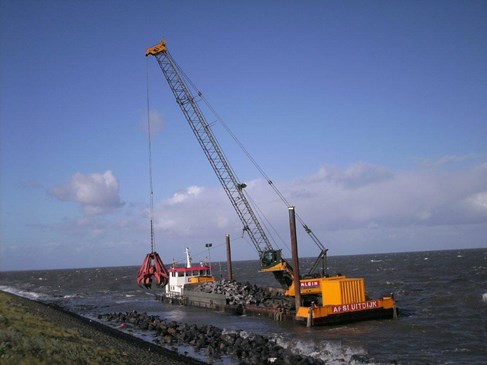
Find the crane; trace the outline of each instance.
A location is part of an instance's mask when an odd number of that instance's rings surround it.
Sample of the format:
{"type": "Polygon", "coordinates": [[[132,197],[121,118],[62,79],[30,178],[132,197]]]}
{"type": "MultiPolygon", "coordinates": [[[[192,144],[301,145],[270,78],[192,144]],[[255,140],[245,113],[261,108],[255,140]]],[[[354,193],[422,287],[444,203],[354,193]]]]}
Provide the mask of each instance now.
{"type": "MultiPolygon", "coordinates": [[[[246,232],[259,255],[262,271],[272,272],[279,283],[286,289],[285,294],[290,297],[297,295],[298,289],[302,296],[302,302],[296,308],[296,318],[301,321],[306,320],[310,323],[332,323],[363,319],[391,317],[397,315],[394,298],[389,296],[374,300],[368,300],[365,294],[365,282],[363,278],[349,278],[340,274],[329,277],[325,272],[327,250],[311,230],[302,220],[298,218],[306,231],[321,250],[320,254],[311,269],[309,277],[300,278],[299,283],[300,288],[295,288],[294,283],[293,269],[282,256],[281,250],[273,247],[251,206],[244,191],[246,184],[240,182],[227,160],[210,126],[199,107],[197,101],[202,96],[200,92],[194,95],[184,81],[183,76],[167,48],[166,44],[163,39],[159,44],[146,49],[146,55],[155,57],[177,102],[218,178],[243,225],[244,232],[246,232]],[[321,261],[322,265],[321,276],[315,273],[321,261]]],[[[287,201],[266,176],[268,182],[288,206],[287,201]]]]}
{"type": "Polygon", "coordinates": [[[177,102],[220,182],[243,225],[243,229],[247,234],[259,255],[262,271],[272,272],[277,280],[284,288],[288,288],[293,282],[291,265],[282,258],[282,251],[273,247],[244,192],[246,184],[239,181],[235,173],[228,162],[210,126],[197,103],[197,99],[185,82],[174,60],[167,49],[165,41],[161,41],[158,45],[146,49],[146,56],[150,55],[155,57],[177,102]]]}

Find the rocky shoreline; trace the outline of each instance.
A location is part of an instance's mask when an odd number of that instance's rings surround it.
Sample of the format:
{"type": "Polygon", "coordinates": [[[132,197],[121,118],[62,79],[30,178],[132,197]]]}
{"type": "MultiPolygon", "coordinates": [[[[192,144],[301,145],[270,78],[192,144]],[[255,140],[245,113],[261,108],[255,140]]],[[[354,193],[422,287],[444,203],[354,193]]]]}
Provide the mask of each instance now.
{"type": "MultiPolygon", "coordinates": [[[[172,365],[216,363],[295,365],[319,365],[329,363],[327,361],[295,353],[273,337],[249,333],[240,330],[230,331],[209,324],[201,325],[182,323],[134,311],[102,314],[98,317],[98,321],[86,318],[55,305],[43,303],[0,291],[0,363],[5,364],[31,363],[40,364],[63,364],[67,363],[88,364],[163,364],[172,365]],[[205,362],[178,352],[178,348],[192,348],[205,362]],[[138,333],[152,334],[152,343],[134,336],[138,333]]],[[[366,355],[353,355],[350,359],[356,364],[370,363],[366,355]]]]}
{"type": "Polygon", "coordinates": [[[257,334],[248,334],[244,331],[229,331],[210,325],[199,325],[181,323],[134,311],[122,313],[111,313],[98,316],[101,322],[91,320],[52,304],[48,304],[21,297],[0,291],[0,364],[17,364],[21,360],[27,360],[31,363],[61,364],[74,362],[81,364],[138,364],[195,365],[206,363],[178,353],[176,349],[181,345],[191,346],[195,351],[207,356],[210,363],[223,357],[231,358],[234,363],[244,364],[326,364],[323,361],[296,354],[276,343],[274,339],[257,334]],[[154,343],[145,341],[124,331],[132,329],[153,332],[154,343]]]}
{"type": "Polygon", "coordinates": [[[111,322],[122,328],[130,327],[145,331],[149,330],[154,332],[155,338],[154,342],[167,346],[188,345],[205,354],[211,359],[217,359],[227,355],[242,365],[265,364],[313,365],[326,364],[321,360],[293,353],[275,342],[272,338],[256,334],[249,334],[244,331],[236,331],[232,332],[210,325],[191,325],[174,321],[168,321],[159,317],[133,311],[129,312],[110,313],[98,316],[100,320],[111,322]]]}

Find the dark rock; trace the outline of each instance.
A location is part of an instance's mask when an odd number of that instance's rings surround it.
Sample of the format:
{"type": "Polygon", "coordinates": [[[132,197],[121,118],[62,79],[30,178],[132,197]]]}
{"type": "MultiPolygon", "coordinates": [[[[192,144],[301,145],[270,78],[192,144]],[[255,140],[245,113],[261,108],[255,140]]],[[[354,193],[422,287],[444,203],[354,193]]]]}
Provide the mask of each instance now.
{"type": "Polygon", "coordinates": [[[351,356],[351,360],[357,362],[366,364],[369,363],[369,359],[367,355],[363,354],[354,354],[351,356]]]}
{"type": "MultiPolygon", "coordinates": [[[[224,354],[228,354],[232,356],[242,364],[306,364],[325,364],[321,360],[309,358],[303,355],[296,355],[278,345],[271,338],[261,335],[248,335],[245,331],[227,332],[220,328],[210,325],[204,325],[200,326],[192,324],[179,323],[175,321],[168,321],[155,316],[150,316],[145,313],[141,314],[134,312],[103,314],[101,318],[118,323],[126,323],[132,327],[126,330],[137,328],[144,330],[150,329],[154,331],[156,338],[154,342],[164,345],[187,344],[198,350],[205,350],[209,356],[217,358],[224,354]]],[[[351,360],[364,362],[368,360],[366,356],[360,355],[354,355],[351,360]]],[[[252,294],[257,288],[253,286],[248,286],[243,290],[252,294]]]]}
{"type": "Polygon", "coordinates": [[[223,342],[220,342],[219,344],[218,351],[222,353],[226,352],[227,345],[223,342]]]}
{"type": "Polygon", "coordinates": [[[233,345],[235,343],[236,339],[236,335],[234,334],[227,333],[222,335],[221,336],[221,340],[225,343],[229,345],[233,345]]]}

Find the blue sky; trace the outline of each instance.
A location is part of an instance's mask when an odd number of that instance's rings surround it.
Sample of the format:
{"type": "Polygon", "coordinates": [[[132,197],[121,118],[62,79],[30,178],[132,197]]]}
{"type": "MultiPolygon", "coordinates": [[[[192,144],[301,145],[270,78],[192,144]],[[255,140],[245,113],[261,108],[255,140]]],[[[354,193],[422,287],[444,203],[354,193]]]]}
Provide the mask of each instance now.
{"type": "MultiPolygon", "coordinates": [[[[257,255],[247,238],[241,236],[241,225],[170,92],[155,59],[145,57],[145,49],[164,38],[172,55],[307,223],[333,255],[481,247],[487,247],[487,4],[483,1],[184,1],[1,1],[0,6],[0,139],[1,144],[0,207],[0,270],[15,270],[125,265],[139,265],[150,248],[147,124],[147,88],[153,129],[153,165],[156,247],[165,262],[183,259],[184,247],[189,246],[197,259],[205,255],[204,243],[214,242],[212,258],[224,260],[224,234],[231,233],[234,259],[257,259],[257,255]]],[[[278,233],[275,244],[289,257],[288,211],[217,122],[213,129],[240,180],[247,182],[248,192],[278,233]]],[[[301,229],[298,233],[301,256],[317,255],[317,249],[301,229]]]]}

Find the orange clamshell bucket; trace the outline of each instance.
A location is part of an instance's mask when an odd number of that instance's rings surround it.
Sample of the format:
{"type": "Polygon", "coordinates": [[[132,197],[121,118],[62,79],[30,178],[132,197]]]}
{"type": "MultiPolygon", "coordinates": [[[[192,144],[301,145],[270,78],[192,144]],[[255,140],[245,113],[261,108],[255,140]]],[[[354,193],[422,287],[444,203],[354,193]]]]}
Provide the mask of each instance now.
{"type": "Polygon", "coordinates": [[[151,253],[147,254],[138,272],[137,277],[137,281],[138,285],[147,289],[151,289],[153,277],[158,287],[163,287],[168,284],[169,278],[169,274],[160,257],[156,251],[151,253]]]}

